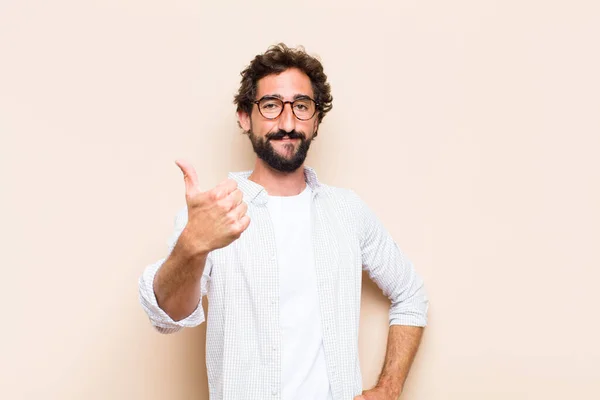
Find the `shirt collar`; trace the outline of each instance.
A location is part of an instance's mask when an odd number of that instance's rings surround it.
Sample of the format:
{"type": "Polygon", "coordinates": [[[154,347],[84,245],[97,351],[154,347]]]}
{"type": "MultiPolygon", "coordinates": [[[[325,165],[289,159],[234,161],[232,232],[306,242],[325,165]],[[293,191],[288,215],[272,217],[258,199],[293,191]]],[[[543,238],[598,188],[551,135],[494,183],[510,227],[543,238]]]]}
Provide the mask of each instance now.
{"type": "MultiPolygon", "coordinates": [[[[245,171],[241,172],[233,172],[229,173],[228,177],[236,181],[240,190],[244,193],[244,201],[248,202],[249,201],[259,205],[263,205],[267,203],[268,199],[268,195],[265,189],[260,185],[248,179],[252,172],[253,171],[245,171]]],[[[304,171],[305,179],[307,184],[313,192],[313,196],[317,193],[321,186],[317,178],[317,175],[314,169],[305,166],[304,171]]]]}

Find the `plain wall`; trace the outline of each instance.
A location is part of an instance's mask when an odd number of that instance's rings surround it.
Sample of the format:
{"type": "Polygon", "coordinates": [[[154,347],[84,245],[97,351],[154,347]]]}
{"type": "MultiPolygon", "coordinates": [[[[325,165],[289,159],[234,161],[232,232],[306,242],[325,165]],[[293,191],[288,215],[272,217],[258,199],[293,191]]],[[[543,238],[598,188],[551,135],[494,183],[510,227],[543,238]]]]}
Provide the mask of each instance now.
{"type": "MultiPolygon", "coordinates": [[[[51,1],[1,0],[0,7],[0,231],[2,235],[0,375],[1,399],[207,399],[207,384],[204,364],[205,326],[164,337],[152,329],[138,302],[137,280],[146,265],[165,255],[175,213],[184,205],[184,185],[174,160],[182,156],[192,161],[206,190],[225,178],[228,171],[251,169],[254,158],[250,145],[237,126],[232,101],[243,67],[272,44],[304,45],[309,53],[319,55],[331,82],[335,107],[325,119],[307,161],[327,184],[353,188],[371,206],[424,278],[431,302],[430,323],[403,398],[415,400],[600,399],[599,245],[600,241],[600,51],[600,7],[596,1],[531,1],[263,2],[146,1],[137,0],[51,1]]],[[[388,303],[374,284],[365,282],[359,347],[366,389],[375,383],[384,358],[388,303]]]]}

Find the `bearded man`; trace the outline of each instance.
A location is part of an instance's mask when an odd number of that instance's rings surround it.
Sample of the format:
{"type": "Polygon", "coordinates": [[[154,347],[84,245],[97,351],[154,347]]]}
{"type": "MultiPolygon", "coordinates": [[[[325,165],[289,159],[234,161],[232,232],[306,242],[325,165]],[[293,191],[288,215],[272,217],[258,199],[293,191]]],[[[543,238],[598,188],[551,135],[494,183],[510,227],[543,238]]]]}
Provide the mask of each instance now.
{"type": "Polygon", "coordinates": [[[320,183],[314,170],[303,164],[324,117],[332,109],[332,96],[322,64],[300,48],[294,49],[280,44],[255,57],[242,73],[241,87],[235,98],[238,122],[249,138],[257,157],[253,171],[231,173],[228,179],[205,193],[200,190],[197,174],[191,164],[182,160],[176,161],[184,176],[187,207],[178,214],[169,255],[146,268],[139,280],[140,300],[154,327],[163,333],[171,333],[207,322],[206,359],[210,399],[390,400],[398,398],[417,350],[427,318],[428,303],[421,278],[374,214],[353,191],[320,183]],[[363,391],[358,352],[358,341],[362,270],[367,270],[370,277],[390,300],[388,344],[383,370],[375,387],[363,391]],[[201,299],[206,295],[209,301],[208,312],[204,314],[201,299]]]}

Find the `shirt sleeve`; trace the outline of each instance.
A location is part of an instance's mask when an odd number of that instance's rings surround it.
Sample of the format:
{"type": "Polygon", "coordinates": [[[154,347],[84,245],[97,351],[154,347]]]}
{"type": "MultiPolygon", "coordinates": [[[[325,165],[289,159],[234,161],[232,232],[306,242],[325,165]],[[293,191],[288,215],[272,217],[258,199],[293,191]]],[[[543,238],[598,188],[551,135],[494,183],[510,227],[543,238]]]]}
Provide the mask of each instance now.
{"type": "MultiPolygon", "coordinates": [[[[152,325],[161,333],[167,334],[176,332],[186,327],[192,327],[200,325],[205,319],[204,311],[202,307],[202,298],[206,295],[212,266],[212,262],[209,254],[207,258],[206,263],[201,280],[201,297],[199,303],[194,311],[187,317],[179,321],[175,321],[163,310],[159,307],[154,290],[154,279],[156,274],[166,260],[166,257],[146,267],[138,282],[139,298],[142,307],[148,316],[152,325]]],[[[176,215],[174,232],[168,242],[169,254],[173,249],[180,235],[187,223],[187,209],[185,208],[176,215]]]]}
{"type": "Polygon", "coordinates": [[[390,300],[389,325],[427,326],[427,313],[429,302],[425,292],[423,280],[416,272],[410,260],[406,257],[376,216],[363,201],[359,199],[360,208],[359,212],[360,224],[361,248],[363,269],[367,271],[370,277],[390,300]]]}

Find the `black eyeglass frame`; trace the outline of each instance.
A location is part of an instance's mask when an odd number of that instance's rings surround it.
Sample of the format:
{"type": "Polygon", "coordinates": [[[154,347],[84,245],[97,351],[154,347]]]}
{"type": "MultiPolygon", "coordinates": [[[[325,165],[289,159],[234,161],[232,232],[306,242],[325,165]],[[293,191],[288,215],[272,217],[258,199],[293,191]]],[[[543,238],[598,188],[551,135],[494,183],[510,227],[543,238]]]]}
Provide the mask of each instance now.
{"type": "Polygon", "coordinates": [[[320,104],[310,97],[306,96],[299,97],[292,101],[285,101],[280,98],[275,96],[271,96],[267,95],[262,97],[258,100],[253,101],[253,104],[256,104],[259,112],[263,117],[270,120],[274,120],[280,117],[284,109],[286,104],[290,104],[291,110],[295,118],[301,121],[307,121],[313,118],[320,109],[319,108],[320,104]],[[294,111],[294,104],[296,101],[307,100],[307,99],[312,101],[315,105],[315,109],[313,114],[309,118],[303,119],[298,117],[294,111]],[[273,117],[266,117],[261,111],[259,103],[267,99],[278,100],[283,104],[280,112],[277,116],[273,117]]]}

